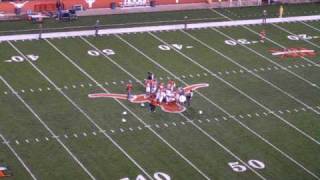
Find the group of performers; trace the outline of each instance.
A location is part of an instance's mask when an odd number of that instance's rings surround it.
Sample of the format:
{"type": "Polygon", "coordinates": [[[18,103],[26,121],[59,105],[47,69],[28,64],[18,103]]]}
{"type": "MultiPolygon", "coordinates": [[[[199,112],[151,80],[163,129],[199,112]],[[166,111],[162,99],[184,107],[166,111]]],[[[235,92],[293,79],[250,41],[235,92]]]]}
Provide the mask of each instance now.
{"type": "Polygon", "coordinates": [[[151,111],[154,111],[155,107],[160,104],[163,103],[169,104],[170,103],[178,103],[181,105],[185,105],[189,106],[190,104],[191,99],[193,95],[193,92],[185,92],[183,88],[179,87],[180,88],[176,88],[176,84],[174,80],[169,80],[166,85],[162,82],[157,81],[153,73],[149,72],[146,80],[145,81],[145,85],[146,95],[151,99],[150,108],[151,111]]]}
{"type": "MultiPolygon", "coordinates": [[[[154,74],[150,72],[149,71],[146,79],[145,82],[145,88],[146,96],[150,99],[149,108],[151,112],[154,112],[156,107],[163,103],[169,104],[170,103],[178,103],[182,105],[190,106],[190,102],[194,93],[192,91],[188,92],[185,92],[183,88],[179,87],[180,88],[176,88],[176,84],[174,80],[169,80],[166,84],[162,82],[160,82],[156,79],[154,74]]],[[[130,82],[127,86],[128,99],[130,99],[132,95],[131,96],[132,85],[130,82]]]]}

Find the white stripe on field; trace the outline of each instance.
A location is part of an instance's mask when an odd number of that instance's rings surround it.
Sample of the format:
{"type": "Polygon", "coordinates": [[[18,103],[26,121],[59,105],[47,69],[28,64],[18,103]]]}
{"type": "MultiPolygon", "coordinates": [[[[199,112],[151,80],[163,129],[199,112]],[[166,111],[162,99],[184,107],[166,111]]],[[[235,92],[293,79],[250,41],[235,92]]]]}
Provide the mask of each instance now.
{"type": "MultiPolygon", "coordinates": [[[[233,116],[227,111],[223,108],[212,101],[212,100],[205,96],[201,93],[197,91],[196,91],[199,95],[205,99],[210,103],[219,109],[230,117],[237,122],[243,127],[248,130],[259,138],[266,143],[282,154],[284,156],[303,169],[314,177],[315,177],[318,179],[320,179],[318,176],[317,176],[312,172],[306,168],[301,164],[284,152],[277,147],[275,146],[266,139],[256,132],[240,121],[234,116],[233,116]]],[[[127,44],[145,57],[149,60],[155,64],[160,68],[168,73],[176,79],[180,81],[184,84],[186,85],[188,84],[170,71],[158,63],[153,59],[129,43],[127,41],[127,44]]],[[[121,38],[122,39],[121,37],[117,35],[117,37],[121,38]]]]}
{"type": "MultiPolygon", "coordinates": [[[[39,121],[52,136],[56,136],[55,134],[40,117],[24,100],[13,88],[1,75],[0,78],[3,82],[12,92],[24,105],[39,121]]],[[[78,164],[87,174],[92,180],[96,180],[96,179],[91,173],[79,160],[70,150],[59,138],[56,138],[57,141],[68,153],[78,164]]],[[[26,58],[20,51],[16,49],[18,53],[26,58]]],[[[15,48],[14,45],[13,47],[15,48]]]]}
{"type": "MultiPolygon", "coordinates": [[[[33,180],[37,180],[37,179],[34,174],[33,174],[29,168],[22,159],[13,148],[1,133],[0,136],[3,141],[10,150],[18,160],[23,166],[32,178],[33,180]]],[[[0,77],[2,79],[3,79],[1,75],[0,77]]]]}

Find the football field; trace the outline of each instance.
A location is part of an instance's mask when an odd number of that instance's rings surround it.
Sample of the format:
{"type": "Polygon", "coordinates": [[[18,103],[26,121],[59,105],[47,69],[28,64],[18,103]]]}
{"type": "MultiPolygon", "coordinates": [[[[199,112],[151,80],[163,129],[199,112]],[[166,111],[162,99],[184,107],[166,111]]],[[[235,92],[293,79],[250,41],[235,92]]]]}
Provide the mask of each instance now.
{"type": "MultiPolygon", "coordinates": [[[[67,179],[142,180],[146,179],[165,180],[176,180],[221,179],[228,180],[275,179],[302,180],[320,179],[320,60],[319,56],[320,42],[320,21],[197,29],[155,32],[151,32],[67,38],[0,42],[0,135],[2,141],[0,151],[0,165],[7,165],[14,175],[6,179],[26,180],[31,179],[67,179]],[[153,72],[159,81],[166,82],[170,79],[174,79],[179,87],[197,83],[209,83],[210,87],[199,90],[194,95],[191,106],[185,112],[177,114],[163,112],[158,108],[155,113],[148,112],[147,104],[132,104],[127,101],[118,101],[111,99],[89,99],[88,93],[125,93],[125,84],[132,81],[134,94],[144,93],[143,83],[148,71],[153,72]],[[261,43],[259,34],[264,28],[267,38],[261,43]]],[[[207,17],[229,20],[236,18],[237,11],[219,10],[212,10],[207,17]]]]}

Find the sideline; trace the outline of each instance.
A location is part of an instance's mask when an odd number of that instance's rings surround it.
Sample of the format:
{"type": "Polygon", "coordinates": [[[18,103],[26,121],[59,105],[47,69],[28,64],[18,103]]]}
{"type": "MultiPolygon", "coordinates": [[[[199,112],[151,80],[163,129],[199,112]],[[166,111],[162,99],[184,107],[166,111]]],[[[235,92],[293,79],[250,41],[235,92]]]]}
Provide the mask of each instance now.
{"type": "MultiPolygon", "coordinates": [[[[134,27],[126,28],[104,29],[99,29],[99,35],[119,34],[126,33],[148,32],[159,31],[178,30],[185,29],[193,29],[213,27],[239,26],[248,25],[253,25],[262,24],[262,19],[254,19],[250,20],[240,20],[230,21],[214,22],[198,23],[182,24],[168,25],[152,26],[134,27]]],[[[40,36],[45,39],[50,38],[62,38],[80,36],[95,36],[95,30],[85,30],[81,31],[58,32],[44,33],[40,36]]],[[[281,18],[268,18],[266,21],[267,24],[276,23],[292,22],[309,21],[320,20],[320,15],[313,15],[311,16],[300,16],[281,18]]],[[[12,35],[0,36],[0,42],[5,41],[29,40],[35,40],[39,39],[39,33],[35,34],[30,34],[12,35]]]]}

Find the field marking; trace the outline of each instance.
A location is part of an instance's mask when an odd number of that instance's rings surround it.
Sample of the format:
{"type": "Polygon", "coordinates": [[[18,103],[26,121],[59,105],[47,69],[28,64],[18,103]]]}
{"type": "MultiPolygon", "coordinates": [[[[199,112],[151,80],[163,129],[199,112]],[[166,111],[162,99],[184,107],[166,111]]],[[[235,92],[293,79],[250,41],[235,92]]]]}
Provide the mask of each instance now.
{"type": "MultiPolygon", "coordinates": [[[[184,114],[180,113],[179,114],[195,127],[199,130],[211,140],[217,144],[221,147],[232,156],[242,163],[255,173],[256,175],[262,179],[266,179],[264,177],[248,165],[237,156],[233,153],[226,147],[223,145],[200,127],[187,117],[184,114]]],[[[137,82],[143,86],[143,83],[129,72],[126,70],[121,66],[114,61],[108,56],[104,55],[105,57],[113,63],[117,65],[117,66],[131,77],[137,81],[135,82],[137,82]]],[[[97,48],[92,44],[85,39],[82,40],[84,40],[90,45],[97,50],[99,49],[97,48]]],[[[117,35],[114,35],[119,38],[121,39],[119,40],[123,40],[122,38],[117,35]]],[[[168,126],[165,122],[164,126],[168,127],[168,126]]],[[[167,79],[172,79],[169,77],[167,77],[167,79]]],[[[188,75],[190,76],[188,77],[194,77],[192,76],[188,75]]]]}
{"type": "MultiPolygon", "coordinates": [[[[82,109],[69,97],[59,88],[58,88],[56,84],[43,73],[38,67],[33,64],[28,60],[28,61],[32,67],[38,71],[53,87],[69,101],[72,105],[88,119],[98,130],[102,130],[102,129],[87,113],[82,109]]],[[[153,179],[135,160],[114,140],[105,132],[103,132],[104,136],[107,138],[132,162],[147,176],[151,179],[153,179]]],[[[14,47],[21,55],[23,55],[13,44],[9,42],[13,48],[14,47]]],[[[47,39],[46,42],[49,42],[47,39]]]]}
{"type": "MultiPolygon", "coordinates": [[[[258,176],[262,179],[265,180],[265,178],[253,169],[243,161],[237,156],[230,151],[229,149],[224,146],[218,141],[201,128],[192,121],[187,117],[185,116],[181,113],[178,113],[182,116],[195,127],[203,133],[213,141],[221,147],[227,152],[230,154],[239,161],[246,165],[249,169],[250,169],[258,176]]],[[[105,56],[108,60],[114,62],[112,63],[117,64],[117,66],[131,77],[136,80],[139,84],[143,85],[143,83],[129,72],[126,70],[121,66],[114,61],[108,56],[105,55],[105,56]]],[[[204,174],[207,179],[211,179],[204,174]]],[[[122,38],[118,36],[118,35],[115,36],[121,39],[122,38]]],[[[167,77],[167,79],[172,79],[169,77],[167,77]]],[[[97,49],[98,50],[95,46],[91,46],[97,49]]],[[[88,43],[92,45],[91,43],[87,41],[88,43]]],[[[83,40],[85,40],[84,38],[83,40]]]]}
{"type": "MultiPolygon", "coordinates": [[[[202,129],[202,128],[197,125],[187,117],[184,114],[180,113],[181,117],[182,116],[186,119],[194,126],[208,137],[213,141],[216,143],[233,157],[242,163],[249,169],[259,177],[259,178],[264,179],[266,178],[252,168],[239,157],[226,147],[214,138],[208,133],[202,129]]],[[[151,61],[159,67],[169,74],[182,82],[186,85],[189,85],[186,83],[178,77],[176,76],[172,73],[164,68],[154,60],[150,57],[134,46],[130,43],[124,39],[117,35],[114,35],[117,37],[122,41],[135,50],[145,57],[151,61]]],[[[197,90],[196,92],[200,94],[197,90]]]]}
{"type": "MultiPolygon", "coordinates": [[[[201,174],[204,178],[209,179],[204,173],[189,160],[177,150],[168,142],[154,130],[150,127],[147,128],[172,150],[177,154],[184,160],[192,167],[201,174]]],[[[46,40],[49,44],[67,60],[74,66],[82,73],[86,76],[93,82],[97,85],[101,84],[96,80],[89,74],[77,64],[69,57],[60,50],[53,44],[50,41],[46,40]]],[[[114,100],[119,103],[122,107],[132,114],[137,120],[145,126],[147,125],[146,123],[125,105],[120,101],[117,99],[114,100]]],[[[81,38],[82,40],[98,51],[102,54],[107,58],[113,62],[116,63],[111,59],[108,58],[111,58],[101,52],[99,49],[92,45],[92,44],[82,37],[81,38]]],[[[99,86],[101,89],[107,93],[109,93],[109,91],[105,88],[103,86],[99,86]]],[[[148,175],[150,179],[154,179],[149,175],[148,175]]]]}
{"type": "MultiPolygon", "coordinates": [[[[182,22],[186,22],[186,20],[182,19],[184,20],[171,20],[153,21],[138,22],[128,23],[124,23],[106,24],[108,25],[101,24],[101,27],[104,28],[104,27],[108,28],[114,26],[119,26],[138,25],[147,25],[161,23],[169,23],[182,22]]],[[[43,30],[60,30],[77,29],[86,28],[93,29],[93,27],[91,26],[71,26],[71,27],[53,28],[46,28],[43,30]]],[[[214,17],[210,18],[200,18],[188,19],[188,22],[192,21],[196,21],[213,20],[221,20],[226,19],[223,17],[214,17]]],[[[26,30],[10,31],[0,31],[0,33],[11,33],[16,32],[14,33],[21,32],[39,31],[39,29],[24,29],[26,30]]]]}
{"type": "MultiPolygon", "coordinates": [[[[234,116],[230,114],[230,113],[207,97],[198,91],[195,92],[205,99],[210,103],[216,107],[237,122],[243,127],[255,135],[263,141],[272,147],[288,159],[290,160],[298,166],[303,169],[315,178],[320,179],[318,176],[317,176],[312,172],[306,168],[301,164],[287,154],[271,143],[266,139],[256,132],[240,121],[234,116]]],[[[158,66],[158,67],[177,79],[178,80],[184,84],[186,85],[188,84],[170,71],[158,63],[153,59],[144,53],[142,51],[131,45],[130,47],[134,48],[134,49],[145,57],[152,62],[158,66]]]]}
{"type": "MultiPolygon", "coordinates": [[[[17,153],[14,149],[2,134],[0,134],[0,136],[3,142],[10,150],[22,165],[26,170],[32,178],[33,180],[37,180],[36,176],[35,176],[29,168],[22,159],[17,153]]],[[[1,80],[2,78],[2,76],[0,76],[1,80]]]]}
{"type": "MultiPolygon", "coordinates": [[[[274,61],[269,58],[266,59],[271,63],[276,65],[282,69],[286,71],[300,79],[306,82],[312,86],[313,87],[315,87],[313,82],[312,82],[297,74],[291,71],[284,67],[280,64],[274,61]]],[[[307,58],[303,57],[302,57],[304,60],[312,64],[317,67],[320,67],[320,64],[318,64],[307,58]]],[[[257,32],[246,26],[242,25],[241,27],[242,27],[255,34],[259,36],[261,35],[257,32]]],[[[267,37],[266,38],[267,40],[278,46],[282,48],[284,48],[286,47],[278,43],[267,37]]],[[[226,18],[232,21],[233,19],[230,18],[224,15],[213,9],[211,9],[211,11],[225,17],[226,18]]]]}
{"type": "MultiPolygon", "coordinates": [[[[20,89],[20,90],[22,93],[26,93],[29,91],[32,93],[34,93],[36,89],[37,90],[40,92],[45,92],[43,91],[39,91],[39,89],[47,89],[45,90],[49,91],[53,90],[49,87],[43,87],[41,88],[36,88],[32,89],[31,87],[28,91],[20,89]]],[[[82,82],[77,85],[72,85],[72,87],[75,87],[76,90],[78,85],[79,86],[82,88],[93,87],[93,85],[89,83],[82,82]]],[[[202,75],[198,73],[193,75],[191,76],[193,77],[182,75],[178,75],[185,79],[189,78],[193,78],[197,77],[199,78],[203,76],[208,76],[206,75],[202,75]]],[[[311,64],[301,64],[297,65],[293,65],[296,69],[301,68],[313,67],[313,65],[311,64]]],[[[280,69],[275,66],[270,66],[268,67],[263,67],[269,71],[275,71],[280,69]]],[[[233,72],[237,72],[242,73],[247,72],[245,73],[250,73],[252,70],[245,71],[241,69],[236,69],[238,70],[230,70],[233,72]]],[[[222,76],[223,75],[233,75],[229,73],[230,74],[225,73],[228,71],[223,71],[225,72],[218,72],[216,73],[222,76]]],[[[102,84],[96,86],[94,87],[99,87],[105,85],[107,86],[111,84],[112,85],[113,83],[104,82],[106,83],[102,84]]],[[[69,90],[68,86],[67,85],[63,85],[58,89],[64,88],[65,90],[69,90]]],[[[7,91],[3,91],[3,94],[8,95],[8,93],[7,91]]],[[[262,69],[263,68],[258,68],[256,72],[260,72],[262,71],[258,69],[262,69]]],[[[285,66],[288,68],[293,68],[293,66],[289,65],[290,66],[285,66]]],[[[119,80],[116,82],[122,82],[125,80],[119,80]]],[[[233,73],[236,74],[238,73],[233,73]]],[[[129,81],[130,83],[130,80],[129,81]]]]}
{"type": "MultiPolygon", "coordinates": [[[[182,30],[181,32],[182,32],[194,40],[195,40],[212,51],[218,54],[234,64],[241,68],[245,70],[249,73],[253,75],[255,77],[270,85],[272,87],[276,89],[282,93],[286,95],[295,101],[299,103],[307,108],[312,110],[313,111],[318,115],[320,115],[320,112],[316,110],[309,105],[305,103],[299,99],[295,97],[286,91],[277,86],[271,82],[265,79],[261,76],[257,74],[252,71],[249,71],[249,69],[237,62],[233,59],[209,45],[192,35],[182,30]]],[[[215,28],[210,28],[222,35],[230,39],[234,40],[233,38],[224,33],[220,31],[215,28]]],[[[243,47],[257,54],[259,54],[259,53],[252,49],[246,46],[247,45],[239,44],[243,47]]],[[[266,57],[264,56],[262,55],[262,57],[266,57]]]]}
{"type": "MultiPolygon", "coordinates": [[[[289,126],[306,137],[307,138],[314,142],[318,145],[320,145],[320,142],[315,139],[308,134],[291,123],[272,111],[271,109],[264,105],[259,102],[255,99],[232,84],[220,77],[216,74],[196,61],[192,58],[191,58],[177,49],[173,47],[172,48],[173,50],[190,61],[194,64],[206,71],[214,77],[222,82],[223,82],[241,94],[246,97],[259,106],[269,112],[272,112],[273,115],[289,126]]],[[[171,47],[169,44],[157,36],[152,33],[149,32],[150,35],[161,42],[171,47]]]]}
{"type": "MultiPolygon", "coordinates": [[[[211,179],[204,173],[188,159],[176,149],[168,142],[161,136],[139,117],[132,111],[120,101],[117,99],[115,99],[119,104],[127,110],[138,120],[145,126],[154,134],[166,144],[183,159],[200,174],[206,179],[211,179]]],[[[137,81],[135,82],[139,82],[139,80],[134,77],[134,76],[121,66],[117,63],[111,58],[105,54],[101,53],[101,50],[99,49],[91,43],[86,39],[82,37],[80,37],[83,41],[93,48],[98,51],[107,59],[115,65],[120,69],[125,72],[131,77],[137,81]]],[[[80,67],[75,63],[72,64],[77,65],[76,67],[90,79],[97,84],[99,84],[95,79],[80,67]]],[[[109,93],[109,91],[103,87],[100,88],[105,91],[107,93],[109,93]]],[[[70,58],[69,60],[70,60],[73,62],[70,58]]]]}
{"type": "MultiPolygon", "coordinates": [[[[282,27],[276,24],[274,24],[272,23],[271,25],[287,33],[291,35],[298,35],[294,33],[293,33],[285,28],[282,27]]],[[[307,42],[307,43],[312,45],[318,48],[320,48],[320,46],[306,39],[303,39],[303,41],[307,42]]]]}
{"type": "Polygon", "coordinates": [[[302,21],[299,22],[310,28],[319,32],[320,32],[320,29],[317,28],[309,24],[302,21]]]}
{"type": "MultiPolygon", "coordinates": [[[[52,136],[57,136],[40,117],[25,101],[13,88],[2,76],[0,76],[0,80],[7,86],[22,103],[34,116],[52,136]]],[[[56,138],[57,141],[68,153],[78,164],[92,180],[96,180],[96,179],[86,167],[80,161],[71,151],[59,138],[56,138]]],[[[18,49],[9,42],[10,45],[19,53],[23,56],[24,56],[18,49]]],[[[29,63],[29,60],[28,61],[29,63]]]]}

